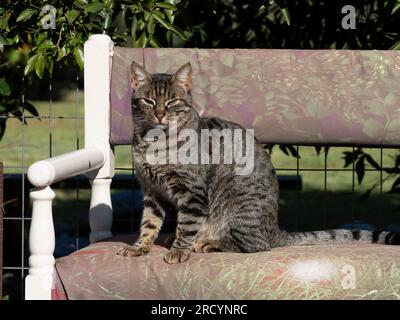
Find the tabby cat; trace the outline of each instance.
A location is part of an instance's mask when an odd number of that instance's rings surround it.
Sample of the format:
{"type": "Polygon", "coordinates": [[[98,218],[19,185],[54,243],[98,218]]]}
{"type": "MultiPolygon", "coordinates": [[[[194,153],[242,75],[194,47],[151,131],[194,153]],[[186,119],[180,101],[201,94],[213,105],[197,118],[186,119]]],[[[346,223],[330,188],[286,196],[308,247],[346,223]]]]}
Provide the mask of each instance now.
{"type": "Polygon", "coordinates": [[[217,118],[201,118],[192,105],[191,89],[192,81],[192,69],[189,63],[184,65],[174,74],[149,74],[138,64],[133,62],[131,66],[132,108],[134,127],[134,136],[132,144],[133,162],[144,196],[144,206],[139,239],[132,245],[120,248],[118,254],[124,256],[137,256],[146,254],[150,251],[163,223],[166,204],[171,205],[177,210],[177,225],[175,239],[169,251],[163,259],[168,263],[178,263],[186,261],[192,252],[212,252],[216,251],[237,252],[258,252],[281,246],[326,243],[342,243],[353,242],[399,244],[400,234],[383,231],[345,230],[333,230],[297,233],[290,233],[279,229],[277,216],[279,192],[276,176],[268,154],[254,136],[254,169],[250,175],[237,175],[235,171],[236,164],[150,164],[146,159],[146,151],[156,141],[145,137],[151,129],[157,128],[164,130],[168,138],[168,123],[176,120],[178,132],[184,129],[195,129],[198,133],[202,129],[232,130],[237,129],[245,130],[237,124],[217,118]]]}

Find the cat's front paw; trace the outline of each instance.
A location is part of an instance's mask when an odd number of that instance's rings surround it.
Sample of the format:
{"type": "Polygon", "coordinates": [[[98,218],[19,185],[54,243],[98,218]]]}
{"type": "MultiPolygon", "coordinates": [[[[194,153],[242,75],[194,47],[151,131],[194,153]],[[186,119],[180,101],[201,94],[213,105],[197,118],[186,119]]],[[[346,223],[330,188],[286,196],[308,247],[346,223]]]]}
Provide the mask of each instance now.
{"type": "Polygon", "coordinates": [[[198,253],[202,253],[219,252],[226,251],[219,240],[202,240],[198,239],[195,243],[193,251],[198,253]]]}
{"type": "Polygon", "coordinates": [[[190,250],[183,250],[171,249],[164,257],[164,261],[167,263],[172,264],[181,263],[189,259],[190,255],[190,250]]]}
{"type": "Polygon", "coordinates": [[[131,246],[127,246],[119,248],[117,252],[117,255],[128,257],[140,256],[148,253],[150,251],[145,248],[137,245],[129,245],[131,246]]]}

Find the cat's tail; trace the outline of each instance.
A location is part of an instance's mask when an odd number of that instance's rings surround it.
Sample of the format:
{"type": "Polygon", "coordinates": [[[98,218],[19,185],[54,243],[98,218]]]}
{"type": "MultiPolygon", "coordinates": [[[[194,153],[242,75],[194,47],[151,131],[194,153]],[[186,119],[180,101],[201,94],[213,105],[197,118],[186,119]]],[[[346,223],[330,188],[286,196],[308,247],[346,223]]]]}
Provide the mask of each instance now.
{"type": "Polygon", "coordinates": [[[300,245],[334,244],[347,243],[371,243],[395,245],[400,245],[400,233],[398,233],[387,231],[354,230],[339,229],[334,229],[330,230],[305,232],[289,232],[281,230],[280,232],[281,246],[300,245]]]}

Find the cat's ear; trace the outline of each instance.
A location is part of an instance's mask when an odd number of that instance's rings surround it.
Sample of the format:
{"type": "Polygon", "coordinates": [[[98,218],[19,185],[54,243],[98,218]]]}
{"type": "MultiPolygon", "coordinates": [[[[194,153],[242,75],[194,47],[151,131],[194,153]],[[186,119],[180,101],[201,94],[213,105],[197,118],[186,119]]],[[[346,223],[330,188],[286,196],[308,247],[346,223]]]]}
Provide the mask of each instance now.
{"type": "Polygon", "coordinates": [[[178,85],[182,86],[187,91],[185,92],[190,92],[192,85],[192,68],[190,63],[187,63],[181,67],[175,74],[173,77],[172,81],[178,85]]]}
{"type": "Polygon", "coordinates": [[[151,82],[151,78],[149,74],[144,70],[144,68],[137,63],[136,62],[132,62],[131,67],[131,78],[130,76],[131,81],[131,85],[134,90],[135,90],[139,87],[151,82]]]}

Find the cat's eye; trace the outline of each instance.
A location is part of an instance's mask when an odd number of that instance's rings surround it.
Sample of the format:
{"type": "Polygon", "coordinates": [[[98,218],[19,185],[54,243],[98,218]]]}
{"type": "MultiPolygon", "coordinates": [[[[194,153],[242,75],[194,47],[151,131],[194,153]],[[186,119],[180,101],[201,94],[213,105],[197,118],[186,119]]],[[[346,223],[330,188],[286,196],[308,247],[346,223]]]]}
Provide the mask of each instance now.
{"type": "Polygon", "coordinates": [[[167,107],[172,107],[179,104],[181,101],[181,99],[177,98],[174,99],[166,101],[166,103],[165,103],[167,107]]]}
{"type": "Polygon", "coordinates": [[[141,102],[151,106],[154,107],[156,104],[157,103],[153,100],[148,98],[141,98],[140,100],[141,102]]]}

